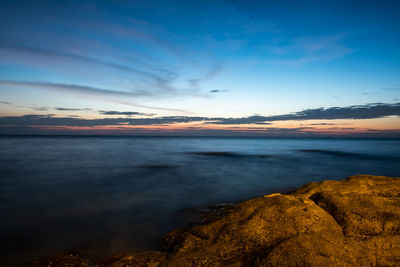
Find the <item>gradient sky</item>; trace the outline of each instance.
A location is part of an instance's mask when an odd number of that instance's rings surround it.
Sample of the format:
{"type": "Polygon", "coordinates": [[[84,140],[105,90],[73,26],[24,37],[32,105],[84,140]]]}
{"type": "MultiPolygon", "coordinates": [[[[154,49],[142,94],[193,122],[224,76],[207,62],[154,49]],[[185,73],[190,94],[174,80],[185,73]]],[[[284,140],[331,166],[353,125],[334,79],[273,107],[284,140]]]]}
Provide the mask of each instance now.
{"type": "Polygon", "coordinates": [[[240,1],[236,0],[216,1],[26,1],[11,0],[0,3],[0,134],[153,134],[296,136],[310,135],[400,136],[400,1],[240,1]]]}

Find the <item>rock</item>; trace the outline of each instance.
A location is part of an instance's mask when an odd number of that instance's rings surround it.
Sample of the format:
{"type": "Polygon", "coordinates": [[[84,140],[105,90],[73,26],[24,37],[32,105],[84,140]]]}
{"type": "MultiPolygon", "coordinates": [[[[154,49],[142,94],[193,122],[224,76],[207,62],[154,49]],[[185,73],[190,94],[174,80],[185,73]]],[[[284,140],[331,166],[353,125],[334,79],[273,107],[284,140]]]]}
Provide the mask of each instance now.
{"type": "Polygon", "coordinates": [[[350,257],[344,247],[344,239],[342,236],[332,235],[326,235],[322,236],[317,234],[300,234],[292,237],[273,247],[273,249],[266,255],[257,259],[255,266],[354,266],[354,262],[350,257]]]}
{"type": "Polygon", "coordinates": [[[365,239],[349,238],[346,239],[346,248],[350,256],[353,260],[356,266],[400,266],[400,236],[399,235],[395,236],[378,236],[370,237],[365,239]]]}
{"type": "Polygon", "coordinates": [[[311,201],[306,202],[292,196],[278,195],[279,196],[257,198],[236,205],[231,213],[219,219],[207,224],[194,227],[186,231],[174,231],[165,237],[165,243],[172,254],[169,264],[173,266],[188,266],[207,265],[211,266],[242,265],[248,265],[279,243],[299,233],[313,233],[318,236],[334,235],[342,236],[341,229],[330,215],[311,201]]]}
{"type": "Polygon", "coordinates": [[[68,267],[79,267],[90,266],[89,263],[88,259],[86,259],[81,255],[77,253],[66,253],[68,254],[63,254],[56,256],[48,257],[40,259],[35,259],[21,265],[23,267],[43,267],[41,266],[50,267],[68,267]]]}
{"type": "Polygon", "coordinates": [[[378,194],[356,193],[326,192],[319,192],[314,194],[310,197],[315,203],[329,213],[341,227],[345,235],[362,238],[380,235],[383,236],[394,236],[400,234],[400,197],[388,194],[382,195],[378,194]]]}
{"type": "Polygon", "coordinates": [[[204,224],[214,221],[231,212],[235,204],[229,203],[223,203],[206,207],[198,208],[194,208],[188,209],[184,211],[184,224],[188,227],[192,227],[197,225],[204,224]]]}
{"type": "Polygon", "coordinates": [[[98,262],[96,266],[101,267],[105,266],[120,267],[132,266],[141,267],[155,267],[160,266],[160,264],[166,260],[168,256],[168,253],[156,251],[141,252],[135,252],[115,255],[104,259],[98,262]]]}
{"type": "Polygon", "coordinates": [[[378,194],[383,195],[387,194],[391,195],[400,194],[400,185],[399,178],[381,176],[363,175],[355,175],[347,178],[341,181],[332,180],[328,180],[320,182],[314,182],[306,184],[295,190],[288,193],[301,198],[308,198],[315,193],[320,192],[325,192],[332,191],[330,192],[351,193],[365,193],[373,195],[377,195],[378,194]]]}
{"type": "Polygon", "coordinates": [[[163,241],[164,251],[135,252],[122,254],[109,257],[97,263],[97,266],[400,266],[400,179],[390,177],[360,175],[350,177],[342,181],[325,181],[318,183],[310,183],[286,194],[274,194],[249,200],[225,208],[217,207],[214,213],[211,208],[210,215],[201,214],[201,222],[188,229],[176,230],[166,235],[163,241]]]}

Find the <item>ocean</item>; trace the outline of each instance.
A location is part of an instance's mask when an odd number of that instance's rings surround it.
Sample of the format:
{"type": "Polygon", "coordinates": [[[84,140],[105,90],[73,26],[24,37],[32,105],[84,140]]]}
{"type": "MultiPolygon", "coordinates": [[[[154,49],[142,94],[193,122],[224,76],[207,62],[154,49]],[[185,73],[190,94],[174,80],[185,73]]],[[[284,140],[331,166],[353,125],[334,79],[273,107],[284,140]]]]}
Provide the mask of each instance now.
{"type": "Polygon", "coordinates": [[[0,141],[0,237],[0,261],[7,265],[13,265],[31,258],[40,257],[76,250],[94,256],[133,250],[158,249],[162,236],[171,230],[185,226],[187,210],[220,203],[231,203],[275,192],[284,192],[309,182],[330,179],[342,179],[355,174],[368,174],[400,177],[400,139],[291,138],[132,137],[48,136],[1,136],[0,141]]]}

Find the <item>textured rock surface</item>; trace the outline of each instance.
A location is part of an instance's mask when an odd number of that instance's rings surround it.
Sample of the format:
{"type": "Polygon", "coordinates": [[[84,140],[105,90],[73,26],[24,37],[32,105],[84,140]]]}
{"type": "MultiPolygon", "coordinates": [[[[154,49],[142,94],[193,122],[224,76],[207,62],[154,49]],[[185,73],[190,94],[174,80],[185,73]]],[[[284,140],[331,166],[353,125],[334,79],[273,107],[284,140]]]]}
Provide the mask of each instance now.
{"type": "Polygon", "coordinates": [[[44,266],[48,267],[63,266],[69,266],[74,267],[81,266],[88,266],[88,260],[84,258],[80,255],[77,253],[70,253],[66,254],[39,259],[31,260],[30,262],[22,264],[22,266],[31,267],[40,267],[44,266]]]}
{"type": "Polygon", "coordinates": [[[54,266],[83,266],[87,265],[102,266],[325,266],[400,266],[400,178],[360,175],[350,177],[342,181],[328,181],[307,184],[287,194],[273,194],[239,203],[222,212],[214,213],[210,217],[202,216],[202,223],[186,230],[176,230],[166,235],[163,242],[165,251],[135,252],[108,257],[93,265],[75,256],[71,258],[63,256],[32,261],[25,266],[47,266],[50,259],[54,266]]]}

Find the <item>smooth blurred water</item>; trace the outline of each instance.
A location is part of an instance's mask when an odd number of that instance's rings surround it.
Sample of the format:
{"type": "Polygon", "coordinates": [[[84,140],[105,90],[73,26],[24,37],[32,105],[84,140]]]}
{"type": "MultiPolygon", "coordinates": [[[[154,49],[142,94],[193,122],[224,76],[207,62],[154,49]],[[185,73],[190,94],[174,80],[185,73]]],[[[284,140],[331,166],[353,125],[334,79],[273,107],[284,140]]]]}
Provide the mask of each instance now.
{"type": "Polygon", "coordinates": [[[219,138],[149,137],[0,137],[0,238],[0,261],[10,265],[30,258],[60,253],[74,248],[94,255],[138,249],[157,249],[162,236],[169,231],[182,226],[182,213],[184,209],[225,202],[233,202],[278,191],[286,191],[308,182],[329,179],[341,179],[354,174],[369,174],[391,176],[400,176],[400,139],[299,139],[219,138]]]}

